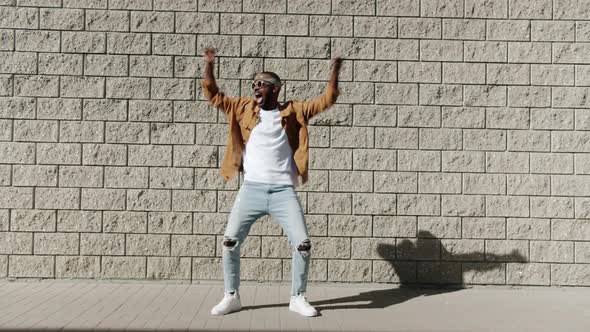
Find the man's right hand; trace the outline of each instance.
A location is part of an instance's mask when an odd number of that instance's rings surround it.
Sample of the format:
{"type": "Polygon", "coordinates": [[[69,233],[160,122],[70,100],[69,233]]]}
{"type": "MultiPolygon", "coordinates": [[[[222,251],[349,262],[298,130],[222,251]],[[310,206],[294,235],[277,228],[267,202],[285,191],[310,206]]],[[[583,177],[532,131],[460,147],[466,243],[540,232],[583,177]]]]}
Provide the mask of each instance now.
{"type": "Polygon", "coordinates": [[[204,51],[203,58],[205,62],[204,77],[206,80],[210,81],[215,82],[214,69],[214,63],[216,55],[216,52],[214,48],[206,48],[204,51]]]}
{"type": "Polygon", "coordinates": [[[204,54],[203,57],[205,62],[208,63],[214,63],[216,54],[216,52],[214,48],[207,48],[204,50],[204,54]]]}

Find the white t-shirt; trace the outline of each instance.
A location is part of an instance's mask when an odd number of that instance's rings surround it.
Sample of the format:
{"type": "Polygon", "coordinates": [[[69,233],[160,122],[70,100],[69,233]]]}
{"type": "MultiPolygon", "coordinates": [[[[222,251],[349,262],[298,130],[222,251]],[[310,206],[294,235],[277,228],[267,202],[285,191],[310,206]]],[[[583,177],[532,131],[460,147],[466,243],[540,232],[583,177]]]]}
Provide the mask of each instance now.
{"type": "Polygon", "coordinates": [[[281,123],[281,117],[279,109],[269,110],[263,110],[261,109],[259,113],[259,122],[254,128],[251,133],[245,149],[243,157],[244,179],[247,181],[272,184],[287,184],[296,185],[297,181],[297,174],[292,150],[289,144],[287,135],[281,123]]]}

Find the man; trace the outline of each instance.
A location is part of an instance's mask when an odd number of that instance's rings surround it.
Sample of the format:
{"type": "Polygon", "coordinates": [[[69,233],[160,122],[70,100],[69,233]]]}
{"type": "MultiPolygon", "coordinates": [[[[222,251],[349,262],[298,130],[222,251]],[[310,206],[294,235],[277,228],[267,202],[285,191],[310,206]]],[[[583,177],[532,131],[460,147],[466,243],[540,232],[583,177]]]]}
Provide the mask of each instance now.
{"type": "Polygon", "coordinates": [[[317,311],[307,301],[305,296],[311,247],[302,209],[294,188],[300,180],[304,183],[308,180],[308,120],[335,103],[338,95],[338,77],[342,62],[340,58],[334,58],[330,79],[326,91],[318,98],[309,102],[287,102],[279,105],[278,99],[282,84],[279,76],[271,72],[263,72],[256,75],[252,84],[253,97],[229,98],[219,91],[214,76],[215,50],[208,47],[204,53],[205,77],[201,84],[206,97],[213,105],[226,113],[229,125],[229,134],[220,173],[228,180],[243,169],[244,181],[235,200],[223,238],[224,297],[210,312],[214,315],[222,315],[242,309],[239,295],[240,269],[240,248],[254,222],[263,215],[269,215],[282,226],[293,249],[292,266],[292,289],[289,309],[305,316],[317,316],[317,311]]]}

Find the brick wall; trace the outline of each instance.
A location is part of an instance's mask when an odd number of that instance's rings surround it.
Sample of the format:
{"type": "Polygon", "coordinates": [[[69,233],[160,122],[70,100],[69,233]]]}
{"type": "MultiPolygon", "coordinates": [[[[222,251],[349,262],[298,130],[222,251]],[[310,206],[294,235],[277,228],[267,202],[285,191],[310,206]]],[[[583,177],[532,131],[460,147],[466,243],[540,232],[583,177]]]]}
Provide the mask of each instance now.
{"type": "MultiPolygon", "coordinates": [[[[220,85],[229,95],[247,95],[253,74],[264,69],[278,72],[285,81],[283,99],[307,99],[320,94],[326,84],[331,56],[344,56],[340,103],[311,122],[310,183],[299,189],[314,247],[310,280],[322,281],[558,285],[590,285],[590,31],[590,0],[12,0],[0,0],[0,277],[178,279],[221,279],[220,238],[239,184],[237,178],[225,183],[218,174],[228,130],[224,116],[204,102],[198,81],[202,74],[201,49],[212,45],[219,50],[217,73],[220,85]]],[[[280,228],[267,218],[255,225],[243,249],[243,279],[258,280],[289,280],[290,250],[280,228]]]]}

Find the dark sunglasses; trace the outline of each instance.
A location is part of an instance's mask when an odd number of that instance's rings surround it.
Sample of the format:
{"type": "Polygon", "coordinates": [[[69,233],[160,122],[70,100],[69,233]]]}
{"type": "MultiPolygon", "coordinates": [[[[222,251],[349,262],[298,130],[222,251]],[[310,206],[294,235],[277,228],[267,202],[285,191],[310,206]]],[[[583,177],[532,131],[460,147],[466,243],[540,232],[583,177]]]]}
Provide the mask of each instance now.
{"type": "Polygon", "coordinates": [[[274,84],[265,81],[259,80],[252,82],[252,89],[259,88],[261,88],[265,86],[271,86],[274,84]]]}

